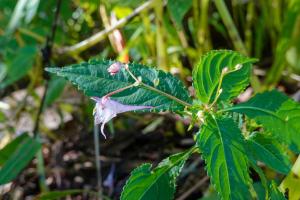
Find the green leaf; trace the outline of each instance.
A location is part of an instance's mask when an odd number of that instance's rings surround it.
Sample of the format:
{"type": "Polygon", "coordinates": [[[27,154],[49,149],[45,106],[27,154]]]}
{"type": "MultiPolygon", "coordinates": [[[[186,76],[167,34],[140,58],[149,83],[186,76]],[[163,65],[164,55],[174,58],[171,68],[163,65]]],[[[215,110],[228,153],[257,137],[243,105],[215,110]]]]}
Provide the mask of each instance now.
{"type": "Polygon", "coordinates": [[[248,161],[247,154],[245,150],[245,144],[243,136],[237,126],[231,118],[215,118],[209,115],[207,124],[205,124],[197,136],[197,144],[202,155],[206,163],[206,168],[213,184],[221,197],[224,199],[245,199],[250,198],[248,187],[251,181],[248,172],[248,161]]]}
{"type": "Polygon", "coordinates": [[[46,95],[45,102],[45,107],[47,107],[49,106],[60,96],[64,89],[66,82],[66,80],[60,77],[54,76],[52,76],[50,81],[49,82],[48,90],[46,95]]]}
{"type": "Polygon", "coordinates": [[[13,154],[23,141],[29,138],[29,135],[26,133],[24,133],[17,137],[0,150],[0,166],[2,166],[10,157],[13,154]]]}
{"type": "MultiPolygon", "coordinates": [[[[253,185],[253,187],[256,193],[257,197],[257,199],[261,200],[266,199],[267,199],[266,196],[266,192],[264,186],[261,182],[255,182],[253,185]]],[[[268,187],[267,188],[268,190],[268,187]]]]}
{"type": "Polygon", "coordinates": [[[182,21],[185,15],[189,10],[192,6],[193,0],[168,0],[167,4],[167,8],[171,16],[174,20],[175,24],[180,28],[182,28],[182,21]]]}
{"type": "Polygon", "coordinates": [[[248,101],[223,110],[224,111],[231,111],[241,113],[246,115],[260,124],[267,130],[272,133],[280,140],[285,143],[289,144],[290,148],[295,151],[300,151],[300,142],[299,138],[300,134],[300,104],[287,97],[287,96],[275,90],[267,92],[258,94],[252,98],[248,101]]]}
{"type": "Polygon", "coordinates": [[[278,188],[274,181],[272,181],[272,183],[270,185],[270,199],[273,200],[286,200],[285,196],[284,195],[278,188]]]}
{"type": "MultiPolygon", "coordinates": [[[[153,106],[152,111],[165,111],[169,110],[174,111],[178,111],[183,110],[185,106],[180,101],[191,103],[191,100],[187,91],[180,80],[166,72],[138,64],[132,64],[128,64],[131,72],[137,77],[142,77],[143,85],[136,86],[116,94],[112,96],[112,98],[124,104],[131,105],[142,105],[153,106]]],[[[55,73],[59,76],[65,77],[80,88],[87,96],[96,96],[101,97],[111,92],[124,87],[134,84],[136,82],[123,67],[117,74],[113,76],[108,73],[107,68],[115,61],[92,61],[61,68],[47,68],[46,70],[50,72],[55,73]]]]}
{"type": "Polygon", "coordinates": [[[229,100],[237,96],[248,86],[250,79],[250,75],[252,64],[256,59],[249,58],[242,55],[236,52],[225,50],[214,50],[201,57],[199,64],[194,68],[193,75],[193,84],[195,88],[197,97],[204,103],[212,103],[216,97],[217,89],[219,84],[221,80],[222,69],[228,66],[228,72],[225,74],[220,88],[222,88],[222,92],[219,99],[225,101],[229,100]],[[239,64],[242,66],[239,70],[235,70],[235,67],[239,64]]]}
{"type": "Polygon", "coordinates": [[[193,148],[186,152],[176,154],[169,157],[161,162],[155,169],[151,170],[151,164],[144,164],[132,171],[129,179],[128,179],[121,195],[121,200],[149,200],[147,199],[164,200],[173,199],[174,197],[176,179],[180,172],[187,158],[189,157],[193,150],[193,148]]]}
{"type": "Polygon", "coordinates": [[[64,197],[71,195],[82,193],[86,192],[84,191],[86,190],[74,189],[72,190],[55,191],[54,191],[43,193],[38,196],[38,199],[41,200],[56,200],[61,198],[64,197]]]}
{"type": "Polygon", "coordinates": [[[247,152],[251,152],[255,160],[263,162],[268,166],[273,169],[283,174],[287,174],[289,173],[291,169],[291,165],[289,160],[286,154],[277,140],[265,134],[255,133],[245,141],[247,141],[247,152]]]}
{"type": "Polygon", "coordinates": [[[29,137],[27,138],[26,138],[10,156],[9,159],[5,162],[0,171],[0,185],[7,183],[13,180],[28,164],[34,157],[37,151],[41,148],[41,145],[36,139],[29,137]]]}
{"type": "Polygon", "coordinates": [[[34,46],[26,46],[17,50],[13,59],[12,60],[8,60],[5,67],[7,68],[6,71],[6,76],[3,81],[1,81],[0,85],[0,89],[4,88],[25,76],[29,70],[30,70],[33,65],[34,59],[36,55],[38,49],[34,46]]]}

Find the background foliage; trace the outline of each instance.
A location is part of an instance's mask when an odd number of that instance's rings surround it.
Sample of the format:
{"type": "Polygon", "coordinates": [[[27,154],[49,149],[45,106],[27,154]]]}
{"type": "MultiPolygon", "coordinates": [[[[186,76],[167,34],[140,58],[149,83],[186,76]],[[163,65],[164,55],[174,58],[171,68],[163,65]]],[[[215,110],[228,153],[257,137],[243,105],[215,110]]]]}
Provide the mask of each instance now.
{"type": "MultiPolygon", "coordinates": [[[[45,67],[73,65],[69,68],[80,67],[75,78],[69,75],[68,69],[50,69],[78,84],[78,75],[88,78],[93,69],[93,62],[112,59],[124,62],[133,62],[132,67],[141,67],[150,78],[145,82],[155,85],[155,78],[163,79],[172,76],[143,66],[155,66],[176,76],[171,83],[164,86],[164,90],[190,103],[192,97],[198,97],[202,102],[210,103],[216,98],[219,76],[212,80],[207,75],[220,75],[229,59],[233,68],[242,59],[244,66],[239,72],[231,73],[224,77],[224,91],[221,95],[225,109],[238,122],[245,113],[250,127],[236,127],[231,120],[220,118],[215,119],[209,118],[209,125],[200,131],[208,133],[196,137],[208,137],[206,141],[197,143],[203,150],[203,157],[210,160],[211,154],[206,152],[207,144],[217,136],[211,132],[218,126],[224,126],[237,136],[228,140],[231,145],[241,138],[239,129],[252,130],[246,144],[231,149],[229,144],[220,149],[219,145],[211,146],[219,151],[221,158],[226,150],[244,159],[246,152],[250,154],[248,162],[256,172],[249,174],[253,180],[253,189],[262,200],[265,194],[258,185],[267,185],[270,198],[278,192],[286,189],[290,199],[299,199],[300,180],[293,174],[299,175],[299,159],[288,148],[299,153],[298,127],[299,115],[299,102],[300,42],[299,36],[300,16],[300,0],[259,1],[187,0],[149,1],[135,0],[83,1],[79,0],[61,1],[55,36],[51,41],[58,1],[0,0],[0,167],[0,193],[6,198],[23,198],[33,196],[55,198],[69,195],[95,198],[95,191],[103,193],[108,198],[119,198],[122,187],[128,177],[127,186],[137,177],[157,173],[158,181],[165,182],[164,175],[176,179],[183,189],[174,194],[173,187],[165,194],[179,199],[215,197],[215,191],[208,184],[202,160],[196,156],[187,161],[183,154],[174,154],[191,147],[183,142],[192,141],[197,129],[187,132],[189,122],[170,115],[127,115],[116,120],[109,128],[111,139],[100,143],[102,167],[94,164],[94,149],[89,148],[93,143],[92,102],[62,78],[44,72],[45,67]],[[217,53],[204,54],[213,49],[233,49],[244,55],[227,53],[221,55],[217,53]],[[164,158],[170,155],[183,157],[180,163],[173,165],[172,156],[155,166],[164,158]],[[215,72],[210,68],[198,68],[200,62],[205,62],[207,66],[218,66],[215,72]],[[262,172],[275,183],[270,183],[259,178],[262,172]],[[261,94],[256,94],[276,87],[287,94],[282,94],[274,90],[261,94]],[[244,102],[229,108],[228,101],[234,98],[234,102],[244,102]],[[257,161],[263,162],[260,170],[250,164],[257,161]],[[182,89],[181,79],[190,92],[191,97],[182,89]],[[266,128],[267,134],[255,133],[262,126],[266,128]],[[247,57],[259,59],[251,71],[250,64],[255,61],[247,57]],[[250,82],[250,86],[243,95],[237,96],[250,82]],[[195,92],[192,86],[192,71],[194,79],[204,81],[194,82],[195,92]],[[141,140],[144,145],[143,155],[133,153],[142,150],[141,140]],[[97,175],[97,167],[102,172],[103,180],[97,175]],[[145,164],[129,173],[134,168],[145,162],[154,164],[145,164]],[[41,118],[37,118],[40,107],[42,112],[41,118]],[[271,103],[274,98],[278,100],[276,105],[271,103]],[[49,40],[52,51],[47,50],[49,40]],[[45,88],[47,92],[41,105],[45,88]],[[293,97],[295,101],[288,99],[286,95],[293,97]],[[74,190],[85,187],[89,189],[85,190],[74,190]],[[152,155],[145,156],[150,149],[152,155]],[[73,172],[73,168],[82,171],[73,172]]],[[[100,72],[96,72],[101,79],[97,84],[82,88],[87,95],[103,95],[117,86],[112,82],[100,72]]],[[[150,93],[142,88],[133,89],[135,102],[155,102],[150,93]]],[[[175,110],[182,106],[159,96],[158,110],[175,110]]],[[[250,178],[241,171],[229,171],[227,181],[247,182],[250,178]]],[[[133,81],[123,73],[113,78],[119,84],[128,85],[133,81]]],[[[126,104],[126,93],[120,93],[117,99],[126,104]]],[[[226,195],[230,189],[212,182],[216,188],[221,188],[226,195]]],[[[237,193],[237,199],[245,186],[241,184],[237,193]]],[[[218,131],[219,137],[227,137],[226,132],[218,131]]],[[[122,198],[126,199],[130,193],[123,193],[122,198]]],[[[215,172],[208,170],[208,174],[213,177],[215,172]]],[[[102,64],[107,67],[112,61],[102,64]]],[[[236,165],[235,160],[226,160],[236,165]]],[[[224,166],[222,162],[213,164],[224,166]]],[[[245,168],[243,161],[240,167],[245,168]]]]}

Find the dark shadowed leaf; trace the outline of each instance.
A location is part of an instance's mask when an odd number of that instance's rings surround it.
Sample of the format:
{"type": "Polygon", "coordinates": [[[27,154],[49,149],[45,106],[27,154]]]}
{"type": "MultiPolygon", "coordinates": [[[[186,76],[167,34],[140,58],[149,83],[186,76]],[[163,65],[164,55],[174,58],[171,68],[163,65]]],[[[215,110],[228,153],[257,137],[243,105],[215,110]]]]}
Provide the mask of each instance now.
{"type": "Polygon", "coordinates": [[[29,135],[26,133],[23,134],[17,137],[0,150],[0,166],[4,164],[9,158],[17,149],[23,141],[29,138],[29,135]]]}
{"type": "Polygon", "coordinates": [[[6,63],[6,77],[0,83],[0,89],[4,88],[9,85],[20,79],[27,74],[28,71],[32,68],[37,51],[37,48],[34,46],[26,46],[17,50],[15,56],[12,60],[8,60],[6,63]]]}
{"type": "Polygon", "coordinates": [[[167,2],[167,6],[168,10],[176,25],[181,28],[182,26],[182,21],[186,13],[188,12],[192,5],[193,1],[194,0],[168,0],[167,2]]]}
{"type": "Polygon", "coordinates": [[[37,152],[41,147],[41,145],[36,139],[29,137],[28,137],[20,143],[15,151],[10,155],[9,159],[5,162],[0,170],[0,185],[7,183],[11,181],[16,178],[21,171],[25,168],[34,157],[37,152]]]}
{"type": "MultiPolygon", "coordinates": [[[[184,109],[184,106],[171,98],[168,95],[176,98],[181,101],[191,103],[191,100],[187,91],[180,80],[169,73],[139,64],[131,63],[133,64],[129,64],[129,68],[136,77],[142,77],[142,82],[159,91],[150,90],[142,85],[136,86],[116,94],[112,96],[112,98],[124,104],[133,105],[142,105],[151,106],[155,107],[150,111],[165,111],[169,110],[174,111],[180,111],[184,109]]],[[[90,96],[96,96],[101,97],[111,92],[124,87],[134,84],[136,82],[123,67],[117,74],[113,76],[108,73],[107,68],[115,61],[92,61],[61,68],[47,68],[46,70],[68,79],[87,95],[90,96]]]]}

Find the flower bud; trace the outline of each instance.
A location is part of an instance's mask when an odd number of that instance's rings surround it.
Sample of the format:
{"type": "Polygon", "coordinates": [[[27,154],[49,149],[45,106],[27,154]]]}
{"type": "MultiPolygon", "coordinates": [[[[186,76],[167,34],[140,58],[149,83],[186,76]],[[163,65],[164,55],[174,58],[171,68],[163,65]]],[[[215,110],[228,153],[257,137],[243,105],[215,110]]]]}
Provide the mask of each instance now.
{"type": "Polygon", "coordinates": [[[222,70],[222,74],[224,74],[228,72],[229,68],[228,67],[224,67],[222,70]]]}
{"type": "Polygon", "coordinates": [[[242,64],[238,64],[235,66],[235,70],[238,70],[242,68],[242,64]]]}
{"type": "Polygon", "coordinates": [[[116,63],[111,64],[107,70],[110,74],[110,75],[114,76],[113,75],[117,74],[120,70],[123,64],[119,62],[114,62],[116,63]]]}

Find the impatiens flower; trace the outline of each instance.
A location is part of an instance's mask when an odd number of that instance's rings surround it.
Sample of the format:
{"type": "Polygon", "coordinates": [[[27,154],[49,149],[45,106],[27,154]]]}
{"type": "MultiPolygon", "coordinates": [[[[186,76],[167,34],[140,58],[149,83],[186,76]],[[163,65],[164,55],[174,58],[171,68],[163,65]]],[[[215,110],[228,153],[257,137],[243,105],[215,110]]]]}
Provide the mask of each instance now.
{"type": "Polygon", "coordinates": [[[114,62],[116,63],[111,64],[107,70],[110,74],[110,75],[114,76],[113,75],[117,74],[123,65],[123,64],[119,62],[114,62]]]}
{"type": "Polygon", "coordinates": [[[97,124],[101,124],[101,131],[102,135],[106,138],[106,136],[104,132],[104,128],[105,124],[113,118],[117,116],[117,114],[129,111],[139,110],[153,108],[152,106],[139,106],[125,105],[113,100],[112,100],[108,97],[98,98],[100,97],[92,97],[91,99],[95,101],[96,103],[93,113],[94,117],[94,123],[97,124]]]}

